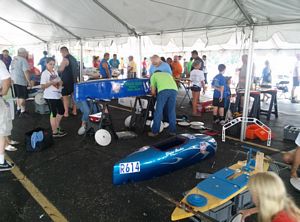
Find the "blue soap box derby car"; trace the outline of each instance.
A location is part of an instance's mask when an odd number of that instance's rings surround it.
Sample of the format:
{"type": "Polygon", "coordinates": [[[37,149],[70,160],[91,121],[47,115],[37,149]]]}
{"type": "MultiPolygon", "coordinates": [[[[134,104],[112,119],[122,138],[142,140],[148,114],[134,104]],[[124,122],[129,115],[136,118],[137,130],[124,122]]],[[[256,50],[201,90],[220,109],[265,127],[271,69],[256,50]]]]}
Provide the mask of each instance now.
{"type": "Polygon", "coordinates": [[[181,134],[150,146],[145,146],[132,153],[115,164],[113,168],[113,184],[117,185],[131,182],[140,181],[163,175],[176,170],[199,162],[214,155],[217,148],[217,144],[213,137],[201,134],[181,134]]]}

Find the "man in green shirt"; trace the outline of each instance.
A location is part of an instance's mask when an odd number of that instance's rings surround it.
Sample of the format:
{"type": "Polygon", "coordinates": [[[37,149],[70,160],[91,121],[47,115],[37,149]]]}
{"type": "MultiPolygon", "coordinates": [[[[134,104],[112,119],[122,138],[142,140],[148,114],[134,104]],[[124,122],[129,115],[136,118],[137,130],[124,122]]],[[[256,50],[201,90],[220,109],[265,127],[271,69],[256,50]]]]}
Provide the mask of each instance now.
{"type": "Polygon", "coordinates": [[[175,81],[172,76],[168,73],[162,72],[158,70],[152,75],[150,80],[151,86],[151,94],[156,97],[156,107],[153,120],[152,132],[149,132],[148,135],[153,137],[158,135],[163,114],[163,111],[166,105],[167,112],[167,116],[169,123],[169,135],[176,135],[176,98],[178,89],[175,81]]]}

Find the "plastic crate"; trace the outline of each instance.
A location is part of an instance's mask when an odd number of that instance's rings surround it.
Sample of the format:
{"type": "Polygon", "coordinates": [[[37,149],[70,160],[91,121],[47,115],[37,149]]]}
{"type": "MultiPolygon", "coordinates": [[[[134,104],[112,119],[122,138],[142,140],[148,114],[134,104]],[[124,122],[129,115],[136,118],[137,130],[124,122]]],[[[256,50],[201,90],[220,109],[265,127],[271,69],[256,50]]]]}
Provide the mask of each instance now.
{"type": "Polygon", "coordinates": [[[252,125],[248,125],[246,129],[246,138],[249,139],[256,139],[257,137],[256,132],[255,134],[256,130],[260,129],[260,128],[259,126],[255,124],[250,124],[252,125]]]}
{"type": "Polygon", "coordinates": [[[250,205],[252,204],[252,202],[251,195],[249,190],[245,190],[245,191],[239,194],[235,199],[235,204],[237,208],[237,212],[238,211],[245,208],[250,205]]]}
{"type": "Polygon", "coordinates": [[[200,104],[201,108],[198,107],[198,112],[201,112],[202,113],[206,112],[207,108],[208,107],[212,106],[212,100],[206,100],[208,101],[200,102],[200,104]]]}
{"type": "Polygon", "coordinates": [[[293,125],[288,125],[284,127],[284,139],[289,140],[295,141],[300,131],[300,127],[292,126],[293,125]]]}
{"type": "Polygon", "coordinates": [[[263,128],[264,128],[263,130],[260,126],[256,131],[255,129],[255,135],[262,141],[267,141],[268,139],[268,128],[267,130],[264,126],[263,128]]]}
{"type": "Polygon", "coordinates": [[[204,213],[207,215],[215,219],[220,222],[227,222],[229,217],[230,219],[231,217],[232,210],[233,206],[233,202],[231,201],[229,201],[218,207],[213,209],[206,212],[204,213]]]}

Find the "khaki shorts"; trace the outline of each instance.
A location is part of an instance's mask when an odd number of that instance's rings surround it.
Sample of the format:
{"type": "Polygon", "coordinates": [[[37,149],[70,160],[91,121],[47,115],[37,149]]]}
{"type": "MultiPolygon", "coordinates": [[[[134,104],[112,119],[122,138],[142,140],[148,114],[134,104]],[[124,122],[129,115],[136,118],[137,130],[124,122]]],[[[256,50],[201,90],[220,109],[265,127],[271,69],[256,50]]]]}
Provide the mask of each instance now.
{"type": "Polygon", "coordinates": [[[0,99],[0,111],[1,109],[0,116],[0,136],[9,136],[11,135],[12,125],[12,120],[9,105],[1,96],[0,99]]]}

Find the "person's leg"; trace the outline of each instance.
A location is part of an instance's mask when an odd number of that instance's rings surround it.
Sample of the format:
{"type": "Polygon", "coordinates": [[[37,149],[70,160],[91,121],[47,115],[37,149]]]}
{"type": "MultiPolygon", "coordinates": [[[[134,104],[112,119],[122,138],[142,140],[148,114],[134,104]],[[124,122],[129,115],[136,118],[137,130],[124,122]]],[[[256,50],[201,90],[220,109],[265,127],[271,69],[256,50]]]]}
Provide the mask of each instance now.
{"type": "Polygon", "coordinates": [[[216,124],[217,123],[219,122],[218,115],[218,105],[219,101],[218,103],[219,99],[217,98],[213,98],[213,105],[212,103],[213,107],[213,120],[216,124]]]}
{"type": "Polygon", "coordinates": [[[197,115],[198,111],[198,105],[200,94],[200,92],[196,91],[192,91],[193,99],[193,103],[192,101],[193,105],[193,115],[197,115]]]}
{"type": "Polygon", "coordinates": [[[192,113],[193,115],[197,113],[197,104],[196,95],[195,97],[196,92],[194,91],[192,91],[192,113]]]}
{"type": "Polygon", "coordinates": [[[293,100],[294,96],[295,88],[297,87],[293,86],[291,92],[291,97],[293,100]]]}
{"type": "Polygon", "coordinates": [[[198,113],[198,104],[200,101],[200,91],[196,91],[198,92],[195,92],[195,103],[196,109],[194,115],[198,115],[198,116],[202,114],[200,113],[198,113]]]}
{"type": "Polygon", "coordinates": [[[50,123],[52,131],[52,134],[55,135],[58,133],[58,128],[56,120],[56,115],[57,115],[55,107],[55,104],[53,100],[51,99],[47,99],[48,106],[49,106],[50,113],[49,120],[50,118],[50,123]]]}
{"type": "Polygon", "coordinates": [[[63,116],[65,112],[64,106],[61,100],[62,99],[57,99],[56,101],[55,99],[56,113],[57,111],[56,120],[56,124],[58,129],[60,129],[60,123],[63,116]]]}
{"type": "Polygon", "coordinates": [[[223,105],[223,107],[219,107],[219,114],[220,124],[223,124],[221,125],[225,124],[224,108],[224,107],[223,105]]]}
{"type": "Polygon", "coordinates": [[[174,134],[176,133],[176,103],[177,91],[173,90],[167,90],[168,92],[168,99],[166,104],[167,106],[168,111],[169,129],[169,133],[174,134]]]}
{"type": "Polygon", "coordinates": [[[78,103],[77,104],[77,105],[81,111],[82,113],[81,123],[81,127],[78,130],[78,135],[83,135],[86,131],[87,127],[87,123],[89,118],[90,110],[91,112],[89,105],[87,101],[82,101],[78,103]]]}
{"type": "Polygon", "coordinates": [[[296,177],[296,178],[298,177],[297,172],[298,169],[300,164],[300,147],[297,147],[294,154],[294,157],[291,170],[291,177],[296,177]]]}
{"type": "Polygon", "coordinates": [[[156,107],[154,113],[153,124],[152,129],[152,133],[156,135],[157,134],[159,133],[161,121],[162,119],[162,115],[165,104],[167,100],[165,89],[157,94],[156,107]]]}
{"type": "Polygon", "coordinates": [[[20,114],[21,110],[21,106],[19,102],[19,100],[17,97],[16,101],[17,107],[17,113],[16,111],[17,115],[20,114]]]}
{"type": "Polygon", "coordinates": [[[293,86],[291,92],[291,102],[294,103],[296,102],[295,92],[296,88],[299,84],[299,82],[298,77],[293,77],[293,86]]]}
{"type": "Polygon", "coordinates": [[[13,166],[12,164],[8,163],[5,159],[5,148],[8,144],[7,141],[7,135],[8,137],[11,133],[12,127],[12,121],[10,115],[10,111],[5,102],[1,97],[0,100],[0,171],[10,170],[13,166]]]}
{"type": "Polygon", "coordinates": [[[4,136],[0,136],[0,164],[4,164],[5,158],[4,159],[5,155],[6,138],[4,136]]]}
{"type": "Polygon", "coordinates": [[[26,111],[25,103],[25,99],[21,98],[17,99],[19,100],[19,102],[21,113],[22,113],[26,111]]]}
{"type": "Polygon", "coordinates": [[[56,115],[55,118],[51,112],[50,115],[50,123],[52,131],[53,134],[57,134],[58,132],[58,128],[56,119],[56,115]]]}
{"type": "Polygon", "coordinates": [[[222,125],[225,124],[224,108],[225,102],[225,100],[224,97],[222,101],[219,101],[219,106],[218,104],[219,110],[220,125],[221,123],[222,125]]]}
{"type": "Polygon", "coordinates": [[[282,157],[283,161],[287,164],[293,164],[295,154],[295,150],[294,150],[287,152],[283,153],[282,157]]]}
{"type": "Polygon", "coordinates": [[[19,92],[18,88],[16,84],[13,85],[13,89],[15,96],[16,100],[17,108],[16,114],[19,115],[21,111],[21,107],[19,103],[19,92]]]}
{"type": "Polygon", "coordinates": [[[64,117],[68,117],[69,115],[69,111],[68,113],[69,109],[69,95],[65,95],[61,98],[63,98],[63,104],[65,112],[64,113],[64,117]]]}
{"type": "Polygon", "coordinates": [[[87,102],[85,101],[81,101],[75,104],[77,105],[77,106],[80,110],[82,114],[81,120],[82,122],[81,126],[85,126],[88,121],[89,116],[90,112],[90,108],[87,102]]]}
{"type": "Polygon", "coordinates": [[[77,115],[77,108],[76,103],[74,99],[74,94],[73,92],[71,96],[72,100],[72,113],[73,115],[77,115]]]}
{"type": "Polygon", "coordinates": [[[25,106],[26,100],[28,97],[27,87],[25,86],[18,86],[19,88],[19,101],[21,110],[21,114],[25,112],[26,110],[26,104],[25,106]]]}
{"type": "Polygon", "coordinates": [[[56,118],[56,123],[57,129],[60,129],[60,123],[62,119],[63,115],[57,114],[55,120],[56,118]]]}
{"type": "Polygon", "coordinates": [[[224,107],[219,107],[218,111],[219,109],[219,115],[221,119],[224,119],[224,107]]]}
{"type": "Polygon", "coordinates": [[[218,108],[219,107],[215,106],[213,108],[213,116],[216,116],[217,118],[218,114],[218,108]]]}

